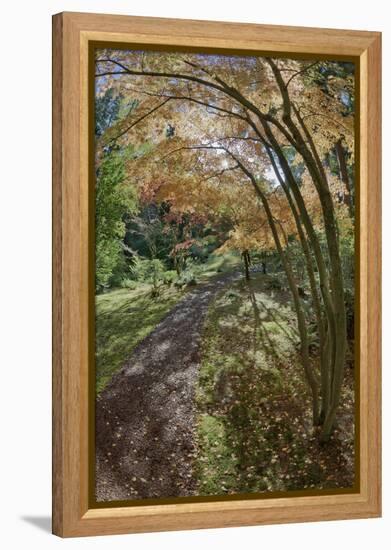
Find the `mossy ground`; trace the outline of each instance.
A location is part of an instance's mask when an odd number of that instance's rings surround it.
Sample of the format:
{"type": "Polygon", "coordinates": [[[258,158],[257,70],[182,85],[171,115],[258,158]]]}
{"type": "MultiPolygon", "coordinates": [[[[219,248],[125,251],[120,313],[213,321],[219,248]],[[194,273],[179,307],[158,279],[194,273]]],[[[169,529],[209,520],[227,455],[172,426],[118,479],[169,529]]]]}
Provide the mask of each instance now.
{"type": "Polygon", "coordinates": [[[196,460],[199,494],[207,495],[295,490],[310,488],[324,488],[351,487],[354,481],[353,384],[352,370],[348,369],[343,390],[341,410],[338,418],[339,427],[328,444],[322,447],[318,442],[318,435],[311,424],[311,402],[298,352],[299,342],[294,313],[291,309],[289,295],[281,282],[283,278],[254,274],[250,282],[240,281],[233,283],[218,295],[210,307],[204,330],[201,371],[196,396],[198,414],[197,421],[197,435],[198,453],[196,460]]]}

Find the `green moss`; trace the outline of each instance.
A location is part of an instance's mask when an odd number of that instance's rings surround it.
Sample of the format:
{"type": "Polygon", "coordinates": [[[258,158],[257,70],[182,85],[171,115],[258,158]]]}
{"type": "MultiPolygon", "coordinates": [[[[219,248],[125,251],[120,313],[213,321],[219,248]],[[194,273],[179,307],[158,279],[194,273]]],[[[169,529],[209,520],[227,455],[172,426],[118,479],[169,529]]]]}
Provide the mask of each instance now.
{"type": "Polygon", "coordinates": [[[198,440],[199,446],[202,452],[197,464],[197,471],[199,483],[199,494],[203,495],[218,494],[230,491],[235,485],[236,470],[237,460],[234,454],[230,452],[229,445],[227,445],[224,422],[222,420],[204,413],[199,419],[198,432],[198,440]]]}
{"type": "MultiPolygon", "coordinates": [[[[302,369],[297,351],[297,333],[294,314],[287,295],[283,290],[271,297],[264,276],[258,274],[252,276],[250,283],[235,281],[218,294],[210,306],[204,328],[202,350],[202,361],[196,396],[198,416],[197,432],[198,452],[196,463],[199,492],[206,495],[286,490],[297,485],[296,472],[305,454],[306,440],[298,438],[297,432],[303,424],[302,409],[311,414],[310,403],[302,369]]],[[[308,468],[305,479],[310,484],[314,477],[308,468]]]]}

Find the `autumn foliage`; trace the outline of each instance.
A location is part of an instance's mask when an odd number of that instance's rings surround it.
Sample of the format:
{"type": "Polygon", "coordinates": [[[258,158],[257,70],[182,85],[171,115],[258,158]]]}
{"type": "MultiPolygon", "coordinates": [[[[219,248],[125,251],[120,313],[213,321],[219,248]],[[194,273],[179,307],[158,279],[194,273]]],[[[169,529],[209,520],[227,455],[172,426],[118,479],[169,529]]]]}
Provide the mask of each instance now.
{"type": "Polygon", "coordinates": [[[212,222],[224,234],[216,253],[235,250],[241,254],[256,252],[276,254],[285,273],[299,332],[301,360],[312,398],[313,424],[319,427],[320,439],[327,441],[335,425],[346,363],[347,333],[349,327],[348,294],[353,292],[353,266],[346,263],[346,249],[352,254],[354,234],[354,67],[350,63],[231,56],[112,50],[99,50],[96,60],[96,87],[99,101],[117,101],[117,115],[96,136],[97,187],[109,152],[122,157],[121,185],[127,185],[139,208],[160,210],[159,222],[173,238],[167,252],[179,274],[193,245],[206,236],[205,227],[212,222]],[[319,351],[316,362],[311,355],[310,322],[315,321],[319,351]],[[302,259],[303,266],[301,281],[294,254],[295,249],[302,259]]]}

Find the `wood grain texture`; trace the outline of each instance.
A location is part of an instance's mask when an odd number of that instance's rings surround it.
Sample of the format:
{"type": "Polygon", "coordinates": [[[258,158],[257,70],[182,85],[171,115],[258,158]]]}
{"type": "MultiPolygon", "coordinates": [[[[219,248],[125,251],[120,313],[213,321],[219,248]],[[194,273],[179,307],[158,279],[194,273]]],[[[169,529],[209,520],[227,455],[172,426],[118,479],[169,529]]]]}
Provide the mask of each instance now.
{"type": "Polygon", "coordinates": [[[380,158],[381,137],[380,124],[380,33],[369,32],[162,19],[89,14],[63,13],[53,17],[53,532],[60,536],[75,536],[265,524],[270,523],[375,517],[380,515],[381,484],[380,465],[380,199],[381,189],[380,158]],[[351,494],[178,504],[116,508],[88,509],[88,387],[93,381],[88,381],[88,290],[89,286],[88,259],[89,196],[88,186],[88,45],[89,40],[140,44],[235,49],[258,52],[282,52],[292,55],[344,55],[360,59],[360,333],[360,462],[361,482],[359,494],[351,494]]]}
{"type": "Polygon", "coordinates": [[[366,345],[366,362],[362,361],[361,370],[364,377],[361,384],[366,392],[361,414],[367,423],[362,443],[366,445],[367,460],[364,464],[368,471],[361,474],[367,482],[368,501],[381,512],[381,40],[380,36],[369,47],[363,55],[363,64],[362,86],[366,88],[364,95],[366,101],[361,103],[361,111],[363,126],[361,135],[365,133],[365,148],[361,143],[361,158],[365,158],[361,180],[361,184],[366,194],[366,203],[361,205],[362,211],[360,215],[362,226],[366,226],[367,238],[367,249],[362,251],[360,269],[365,265],[367,281],[366,291],[361,293],[361,303],[365,302],[367,315],[360,320],[363,324],[361,335],[364,331],[367,335],[366,345]]]}
{"type": "Polygon", "coordinates": [[[161,44],[229,48],[249,50],[284,51],[324,54],[355,55],[360,55],[379,34],[374,32],[348,30],[320,29],[305,27],[288,27],[284,26],[190,20],[109,15],[65,12],[63,15],[81,30],[106,41],[145,42],[151,44],[161,44]]]}
{"type": "Polygon", "coordinates": [[[62,156],[62,18],[54,18],[53,23],[53,69],[52,134],[53,144],[52,167],[52,216],[53,220],[52,231],[53,252],[52,277],[53,284],[52,295],[53,339],[52,343],[53,363],[52,388],[52,439],[53,443],[52,516],[53,531],[59,534],[62,532],[63,494],[62,426],[62,290],[62,156]]]}

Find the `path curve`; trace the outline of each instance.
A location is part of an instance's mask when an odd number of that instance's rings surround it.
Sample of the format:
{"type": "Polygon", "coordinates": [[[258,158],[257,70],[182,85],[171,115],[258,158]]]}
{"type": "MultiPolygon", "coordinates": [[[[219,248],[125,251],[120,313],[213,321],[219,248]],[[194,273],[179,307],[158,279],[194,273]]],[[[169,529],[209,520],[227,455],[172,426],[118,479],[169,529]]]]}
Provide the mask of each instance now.
{"type": "Polygon", "coordinates": [[[194,444],[195,416],[194,391],[200,365],[200,345],[202,329],[209,303],[219,290],[239,276],[235,273],[223,276],[196,289],[185,296],[135,349],[131,357],[97,398],[96,405],[96,501],[109,501],[152,498],[166,498],[194,495],[197,485],[191,468],[196,449],[194,444]]]}

